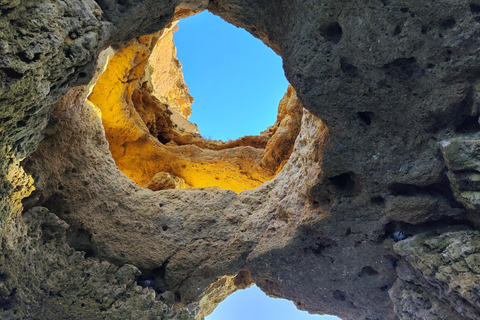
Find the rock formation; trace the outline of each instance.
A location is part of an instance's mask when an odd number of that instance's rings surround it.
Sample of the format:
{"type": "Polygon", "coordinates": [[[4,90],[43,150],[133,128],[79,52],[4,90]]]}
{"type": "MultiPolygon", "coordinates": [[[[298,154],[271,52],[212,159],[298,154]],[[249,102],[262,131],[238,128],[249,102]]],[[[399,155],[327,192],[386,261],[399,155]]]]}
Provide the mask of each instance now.
{"type": "Polygon", "coordinates": [[[189,114],[191,101],[185,98],[186,94],[182,75],[173,77],[177,81],[161,82],[151,80],[158,78],[157,71],[167,67],[159,66],[153,73],[149,72],[152,60],[151,53],[165,47],[171,55],[176,52],[169,47],[172,43],[172,32],[170,28],[153,35],[140,37],[125,44],[109,61],[105,70],[98,78],[88,99],[99,111],[113,158],[120,170],[140,185],[147,183],[159,172],[168,173],[185,181],[186,185],[192,187],[216,186],[241,192],[246,189],[252,189],[272,178],[282,167],[292,152],[295,139],[299,132],[302,113],[302,107],[298,100],[294,89],[291,86],[280,104],[276,123],[261,135],[244,137],[234,141],[222,142],[203,139],[200,134],[188,129],[190,125],[186,119],[180,122],[181,115],[189,114]],[[184,101],[181,109],[178,101],[184,101]],[[177,94],[179,98],[171,98],[177,94]],[[157,86],[155,97],[155,82],[157,86]],[[160,96],[162,92],[167,96],[160,96]]]}
{"type": "MultiPolygon", "coordinates": [[[[302,1],[190,0],[161,1],[153,0],[65,0],[4,0],[0,2],[0,151],[1,193],[0,314],[2,319],[190,319],[206,315],[227,294],[255,283],[269,295],[292,300],[300,310],[352,319],[480,319],[479,286],[479,138],[478,107],[480,2],[457,0],[428,1],[374,0],[360,3],[343,0],[302,1]],[[251,33],[282,56],[287,78],[292,85],[281,104],[277,123],[259,136],[224,143],[205,140],[171,119],[174,111],[188,115],[168,93],[154,95],[148,58],[159,39],[171,32],[175,20],[206,9],[251,33]],[[190,188],[153,191],[138,186],[161,178],[183,179],[190,188]],[[402,230],[409,237],[398,242],[388,236],[402,230]],[[150,288],[138,285],[141,280],[152,280],[150,288]]],[[[169,83],[182,89],[181,80],[169,83]]]]}
{"type": "Polygon", "coordinates": [[[163,30],[162,35],[155,45],[149,58],[149,63],[152,68],[152,77],[153,95],[159,99],[161,103],[166,104],[173,110],[181,114],[183,118],[188,119],[192,112],[190,107],[193,102],[193,99],[188,92],[188,87],[184,80],[181,70],[181,63],[176,56],[176,48],[173,41],[173,34],[179,29],[174,21],[172,27],[163,30]]]}

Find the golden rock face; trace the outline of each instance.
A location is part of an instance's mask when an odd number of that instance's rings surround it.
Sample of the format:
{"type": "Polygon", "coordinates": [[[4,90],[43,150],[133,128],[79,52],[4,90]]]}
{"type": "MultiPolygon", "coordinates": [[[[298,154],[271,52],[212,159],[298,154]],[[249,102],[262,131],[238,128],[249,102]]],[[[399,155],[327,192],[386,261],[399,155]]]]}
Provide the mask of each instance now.
{"type": "Polygon", "coordinates": [[[186,119],[190,116],[192,112],[190,107],[194,99],[188,92],[189,89],[184,80],[183,74],[181,70],[182,66],[176,55],[176,48],[173,39],[174,32],[179,29],[175,22],[172,27],[165,29],[162,35],[156,44],[149,58],[149,63],[152,69],[151,81],[153,86],[153,95],[159,99],[163,104],[168,104],[171,109],[177,111],[186,119]]]}
{"type": "Polygon", "coordinates": [[[111,152],[119,169],[139,185],[157,185],[150,180],[159,173],[167,173],[177,180],[185,180],[185,187],[209,187],[214,186],[239,192],[248,189],[252,189],[273,178],[285,164],[293,150],[294,143],[300,129],[303,108],[298,100],[294,89],[290,86],[284,98],[280,101],[276,123],[257,136],[247,136],[228,142],[206,140],[201,137],[196,126],[185,119],[191,114],[190,106],[193,100],[184,81],[180,63],[176,57],[176,51],[173,41],[173,33],[177,30],[174,22],[171,26],[155,34],[138,38],[117,49],[104,72],[99,78],[88,99],[99,110],[111,152]]]}

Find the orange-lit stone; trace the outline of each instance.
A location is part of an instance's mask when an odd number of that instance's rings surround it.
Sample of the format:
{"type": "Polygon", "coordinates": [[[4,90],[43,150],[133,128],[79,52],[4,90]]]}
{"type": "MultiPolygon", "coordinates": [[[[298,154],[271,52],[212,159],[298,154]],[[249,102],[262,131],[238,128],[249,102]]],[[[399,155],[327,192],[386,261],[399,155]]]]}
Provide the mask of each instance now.
{"type": "Polygon", "coordinates": [[[293,145],[300,128],[303,108],[296,97],[294,89],[290,86],[279,106],[279,111],[276,123],[258,136],[249,136],[226,142],[205,140],[196,132],[194,123],[190,128],[186,119],[181,125],[174,117],[181,115],[186,118],[190,112],[191,98],[175,56],[175,49],[172,38],[175,27],[170,26],[163,31],[155,34],[138,38],[117,49],[106,70],[99,78],[89,98],[92,104],[99,108],[112,155],[119,169],[140,185],[146,185],[157,173],[164,172],[185,181],[185,187],[202,187],[215,186],[240,192],[247,189],[252,189],[273,178],[287,160],[293,149],[293,145]],[[152,59],[151,55],[153,48],[161,49],[152,59]],[[160,75],[152,74],[152,70],[159,71],[160,75]]]}

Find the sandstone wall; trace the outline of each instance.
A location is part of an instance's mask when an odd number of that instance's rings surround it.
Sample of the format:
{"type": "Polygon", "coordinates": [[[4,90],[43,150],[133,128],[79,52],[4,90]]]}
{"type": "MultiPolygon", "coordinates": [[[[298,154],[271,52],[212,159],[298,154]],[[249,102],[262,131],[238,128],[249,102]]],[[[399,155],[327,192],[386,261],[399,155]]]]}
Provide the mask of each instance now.
{"type": "MultiPolygon", "coordinates": [[[[200,302],[201,317],[228,293],[254,282],[269,295],[291,299],[301,310],[339,315],[343,319],[479,319],[478,293],[478,140],[478,104],[480,3],[462,0],[420,1],[293,1],[231,0],[199,1],[109,0],[27,1],[5,0],[0,2],[0,94],[1,218],[0,311],[5,319],[39,318],[60,319],[87,317],[94,319],[127,318],[144,311],[144,318],[194,317],[194,305],[200,302]],[[109,149],[108,132],[92,106],[85,102],[100,50],[112,45],[117,53],[134,43],[153,44],[152,35],[170,24],[176,14],[206,9],[253,34],[282,56],[286,75],[305,109],[292,154],[275,177],[254,189],[238,193],[213,187],[178,190],[151,191],[140,187],[118,169],[109,149]],[[136,286],[135,280],[154,278],[154,290],[136,286]],[[388,236],[402,230],[411,237],[397,242],[388,236]]],[[[149,100],[151,89],[138,82],[128,85],[128,100],[149,100]]],[[[202,150],[210,150],[205,142],[188,142],[202,150]]],[[[274,154],[280,148],[266,144],[266,153],[274,154]]],[[[143,66],[135,70],[140,79],[145,70],[143,66]]],[[[137,135],[147,139],[148,130],[137,135]]]]}

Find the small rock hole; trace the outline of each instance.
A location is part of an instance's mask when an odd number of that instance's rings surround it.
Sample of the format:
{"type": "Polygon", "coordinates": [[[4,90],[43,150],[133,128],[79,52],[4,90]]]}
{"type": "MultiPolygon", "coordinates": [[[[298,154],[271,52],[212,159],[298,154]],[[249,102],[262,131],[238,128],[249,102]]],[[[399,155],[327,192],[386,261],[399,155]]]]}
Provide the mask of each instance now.
{"type": "Polygon", "coordinates": [[[8,8],[6,9],[1,9],[1,13],[3,13],[0,15],[4,16],[10,13],[15,9],[11,8],[8,8]]]}
{"type": "Polygon", "coordinates": [[[421,33],[423,34],[427,34],[428,32],[429,30],[430,32],[431,28],[429,25],[423,25],[421,29],[421,33]]]}
{"type": "Polygon", "coordinates": [[[180,292],[176,291],[175,290],[174,297],[176,303],[177,301],[177,303],[181,302],[181,297],[180,292]]]}
{"type": "Polygon", "coordinates": [[[332,185],[342,191],[349,193],[353,193],[355,190],[355,183],[350,173],[343,173],[339,175],[334,177],[328,178],[328,179],[332,185]]]}
{"type": "Polygon", "coordinates": [[[342,34],[343,32],[341,27],[338,22],[332,22],[322,27],[321,31],[320,32],[323,37],[328,41],[333,43],[336,44],[341,40],[342,34]]]}
{"type": "Polygon", "coordinates": [[[85,259],[91,257],[95,256],[94,255],[94,251],[89,249],[85,250],[83,250],[85,253],[84,257],[85,259]]]}
{"type": "Polygon", "coordinates": [[[339,290],[335,290],[333,293],[334,300],[335,299],[340,301],[344,301],[346,300],[346,296],[344,292],[339,290]]]}
{"type": "Polygon", "coordinates": [[[77,75],[81,78],[85,78],[87,75],[87,73],[83,72],[81,72],[77,75]]]}
{"type": "Polygon", "coordinates": [[[371,125],[372,121],[372,117],[374,113],[373,112],[365,111],[363,112],[357,112],[359,119],[367,125],[371,125]]]}
{"type": "Polygon", "coordinates": [[[389,287],[386,285],[383,286],[379,289],[383,292],[387,291],[389,287]]]}
{"type": "Polygon", "coordinates": [[[429,63],[428,65],[427,63],[427,68],[430,69],[434,68],[435,66],[435,64],[429,63]]]}
{"type": "Polygon", "coordinates": [[[163,225],[162,228],[163,231],[167,231],[168,230],[168,226],[167,225],[163,225]]]}
{"type": "Polygon", "coordinates": [[[9,68],[0,68],[0,72],[4,73],[7,77],[14,79],[21,79],[23,76],[23,74],[18,72],[13,69],[9,68]]]}
{"type": "Polygon", "coordinates": [[[395,60],[390,63],[384,65],[383,68],[387,70],[387,74],[393,77],[397,78],[401,80],[405,80],[422,76],[424,72],[420,67],[414,57],[408,58],[400,58],[395,60]]]}
{"type": "Polygon", "coordinates": [[[363,275],[371,276],[375,276],[379,274],[377,271],[370,266],[366,266],[362,268],[362,269],[358,275],[360,277],[365,276],[363,275]]]}
{"type": "Polygon", "coordinates": [[[385,203],[385,199],[383,197],[379,196],[375,196],[370,199],[370,202],[375,205],[384,205],[385,203]]]}
{"type": "Polygon", "coordinates": [[[456,24],[456,23],[455,19],[451,18],[448,18],[441,23],[441,27],[445,30],[453,28],[456,24]]]}
{"type": "Polygon", "coordinates": [[[461,123],[456,126],[456,131],[459,133],[464,133],[462,134],[470,133],[474,133],[480,131],[480,125],[478,121],[478,116],[469,116],[471,117],[466,117],[461,123]]]}
{"type": "Polygon", "coordinates": [[[444,50],[444,55],[446,63],[447,62],[451,60],[451,56],[453,55],[453,51],[449,48],[447,46],[444,50]]]}
{"type": "Polygon", "coordinates": [[[401,33],[401,26],[399,25],[397,25],[394,30],[393,35],[395,36],[401,33]]]}
{"type": "Polygon", "coordinates": [[[401,8],[400,11],[403,13],[407,13],[409,10],[409,8],[407,7],[403,7],[405,8],[401,8]]]}
{"type": "Polygon", "coordinates": [[[470,11],[474,14],[479,14],[480,12],[480,5],[472,3],[471,5],[470,3],[470,11]]]}
{"type": "Polygon", "coordinates": [[[78,38],[78,34],[75,32],[73,31],[69,33],[69,38],[73,40],[78,38]]]}

